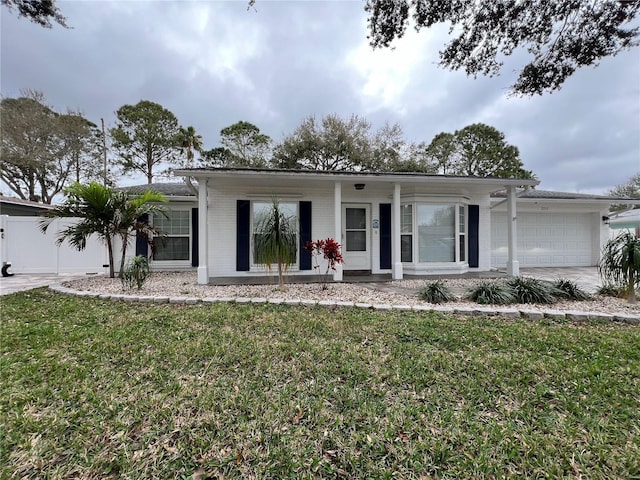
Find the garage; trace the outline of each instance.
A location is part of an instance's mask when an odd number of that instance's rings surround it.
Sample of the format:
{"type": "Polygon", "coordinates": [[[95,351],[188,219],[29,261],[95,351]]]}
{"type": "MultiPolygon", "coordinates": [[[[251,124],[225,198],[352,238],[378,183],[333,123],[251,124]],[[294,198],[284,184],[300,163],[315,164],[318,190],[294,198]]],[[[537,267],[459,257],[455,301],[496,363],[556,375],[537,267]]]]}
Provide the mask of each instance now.
{"type": "MultiPolygon", "coordinates": [[[[517,212],[517,238],[518,260],[521,267],[550,267],[573,266],[593,266],[593,230],[593,214],[589,213],[531,212],[517,212]]],[[[508,245],[507,216],[505,212],[491,211],[491,262],[493,267],[502,268],[506,266],[508,258],[508,245]]]]}

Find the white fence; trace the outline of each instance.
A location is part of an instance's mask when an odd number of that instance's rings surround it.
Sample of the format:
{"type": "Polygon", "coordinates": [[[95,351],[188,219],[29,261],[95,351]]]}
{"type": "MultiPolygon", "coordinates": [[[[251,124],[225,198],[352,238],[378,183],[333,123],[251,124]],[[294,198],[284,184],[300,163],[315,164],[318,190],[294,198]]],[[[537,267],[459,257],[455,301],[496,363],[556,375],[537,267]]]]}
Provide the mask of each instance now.
{"type": "Polygon", "coordinates": [[[46,234],[39,229],[41,217],[27,217],[0,215],[0,264],[11,263],[11,273],[40,274],[81,273],[101,273],[105,271],[103,265],[107,264],[106,248],[95,236],[89,237],[86,248],[80,252],[66,241],[58,246],[56,242],[59,231],[73,223],[73,219],[55,219],[50,225],[46,234]]]}

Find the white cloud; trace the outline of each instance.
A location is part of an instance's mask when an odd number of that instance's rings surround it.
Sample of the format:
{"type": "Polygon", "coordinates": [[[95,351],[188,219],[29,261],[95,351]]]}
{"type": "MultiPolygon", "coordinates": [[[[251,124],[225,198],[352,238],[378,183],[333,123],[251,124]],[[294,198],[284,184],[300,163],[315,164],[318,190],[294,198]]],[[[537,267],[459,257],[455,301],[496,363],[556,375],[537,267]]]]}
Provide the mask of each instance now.
{"type": "Polygon", "coordinates": [[[393,109],[401,115],[406,115],[410,110],[418,107],[425,108],[436,104],[446,97],[445,79],[437,67],[438,55],[438,45],[441,45],[443,32],[437,28],[416,32],[410,27],[404,37],[394,43],[393,48],[373,50],[365,38],[347,54],[346,61],[357,74],[353,87],[357,89],[366,108],[370,112],[383,108],[393,109]],[[409,104],[406,100],[409,88],[415,80],[416,75],[424,73],[424,65],[430,65],[428,78],[422,78],[425,88],[416,95],[419,105],[409,104]]]}

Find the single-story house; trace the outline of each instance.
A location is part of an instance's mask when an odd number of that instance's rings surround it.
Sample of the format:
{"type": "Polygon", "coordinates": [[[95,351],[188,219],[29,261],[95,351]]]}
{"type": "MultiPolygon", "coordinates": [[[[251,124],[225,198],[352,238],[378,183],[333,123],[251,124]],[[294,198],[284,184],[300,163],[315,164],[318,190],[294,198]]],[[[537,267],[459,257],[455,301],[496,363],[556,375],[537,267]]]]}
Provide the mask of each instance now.
{"type": "MultiPolygon", "coordinates": [[[[295,216],[298,227],[298,249],[296,261],[289,271],[289,276],[315,276],[311,256],[302,248],[307,241],[332,237],[341,244],[345,263],[332,274],[336,282],[351,273],[387,274],[393,279],[432,274],[461,274],[467,272],[505,269],[510,275],[517,275],[521,266],[585,266],[597,264],[601,249],[608,238],[607,214],[611,203],[624,203],[625,199],[605,196],[535,190],[539,180],[398,173],[365,173],[233,168],[193,168],[174,171],[196,185],[194,189],[185,183],[150,185],[169,198],[168,217],[149,220],[168,235],[158,245],[152,264],[157,269],[197,268],[199,283],[252,282],[265,275],[265,267],[255,262],[252,243],[257,216],[276,198],[283,209],[295,216]]],[[[147,254],[145,242],[138,242],[136,254],[147,254]]],[[[149,184],[127,189],[147,189],[149,184]]]]}
{"type": "Polygon", "coordinates": [[[609,224],[611,231],[611,236],[614,237],[624,231],[637,234],[635,235],[640,235],[640,209],[636,208],[637,209],[628,210],[614,213],[609,216],[609,224]]]}

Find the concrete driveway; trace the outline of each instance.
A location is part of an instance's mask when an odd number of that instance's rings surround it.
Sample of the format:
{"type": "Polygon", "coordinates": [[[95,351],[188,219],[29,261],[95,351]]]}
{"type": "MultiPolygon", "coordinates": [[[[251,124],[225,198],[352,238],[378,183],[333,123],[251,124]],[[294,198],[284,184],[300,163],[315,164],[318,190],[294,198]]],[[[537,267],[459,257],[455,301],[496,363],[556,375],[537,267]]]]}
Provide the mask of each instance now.
{"type": "Polygon", "coordinates": [[[602,284],[601,280],[598,273],[597,267],[542,267],[528,268],[520,268],[520,275],[538,279],[552,281],[560,278],[572,280],[585,290],[591,293],[595,293],[602,284]]]}

